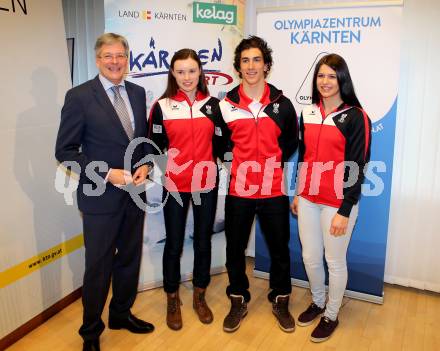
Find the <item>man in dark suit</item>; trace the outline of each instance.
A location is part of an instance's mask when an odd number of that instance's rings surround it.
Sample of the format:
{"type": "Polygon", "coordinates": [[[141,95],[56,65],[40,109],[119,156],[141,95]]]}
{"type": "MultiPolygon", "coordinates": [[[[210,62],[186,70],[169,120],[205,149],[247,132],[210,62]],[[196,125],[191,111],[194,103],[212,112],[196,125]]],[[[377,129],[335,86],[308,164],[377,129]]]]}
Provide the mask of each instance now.
{"type": "Polygon", "coordinates": [[[108,325],[111,330],[124,328],[135,333],[147,333],[154,330],[154,326],[133,316],[130,311],[136,297],[142,249],[144,210],[135,199],[145,199],[145,193],[140,188],[148,175],[149,165],[134,166],[151,151],[148,144],[140,144],[133,151],[131,157],[123,162],[130,140],[147,135],[146,101],[144,89],[123,79],[127,69],[129,48],[125,37],[108,32],[98,38],[95,46],[96,64],[99,70],[99,75],[87,82],[68,91],[65,98],[56,145],[56,157],[58,161],[79,170],[78,207],[82,213],[85,250],[85,270],[82,294],[83,308],[83,324],[79,331],[84,340],[83,350],[99,350],[99,337],[105,327],[101,317],[112,279],[113,295],[110,304],[108,325]]]}

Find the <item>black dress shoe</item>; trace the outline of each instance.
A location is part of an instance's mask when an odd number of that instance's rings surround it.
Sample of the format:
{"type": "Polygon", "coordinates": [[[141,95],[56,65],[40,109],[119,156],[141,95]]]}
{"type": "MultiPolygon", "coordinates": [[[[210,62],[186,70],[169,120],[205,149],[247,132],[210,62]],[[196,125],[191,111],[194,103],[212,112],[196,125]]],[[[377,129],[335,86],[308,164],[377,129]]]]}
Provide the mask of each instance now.
{"type": "Polygon", "coordinates": [[[148,333],[152,332],[154,330],[154,326],[152,324],[137,318],[131,314],[126,318],[121,319],[119,318],[109,318],[109,322],[108,327],[111,329],[126,329],[133,333],[141,334],[148,333]]]}
{"type": "Polygon", "coordinates": [[[100,347],[99,340],[86,340],[88,341],[84,341],[83,346],[83,351],[100,351],[100,347]]]}

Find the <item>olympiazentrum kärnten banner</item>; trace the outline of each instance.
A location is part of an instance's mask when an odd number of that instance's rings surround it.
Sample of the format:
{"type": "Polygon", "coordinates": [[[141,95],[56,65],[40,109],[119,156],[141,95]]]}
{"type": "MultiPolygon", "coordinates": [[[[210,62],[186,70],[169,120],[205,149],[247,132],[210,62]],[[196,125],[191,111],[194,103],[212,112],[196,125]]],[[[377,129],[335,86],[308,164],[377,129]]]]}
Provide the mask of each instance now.
{"type": "MultiPolygon", "coordinates": [[[[326,53],[336,53],[344,57],[350,70],[358,98],[372,121],[372,136],[371,159],[362,191],[359,216],[352,237],[348,253],[348,263],[349,275],[347,294],[353,296],[378,302],[382,302],[384,270],[389,214],[393,160],[400,54],[401,6],[381,6],[375,1],[375,6],[298,9],[275,12],[260,12],[257,17],[257,33],[266,39],[274,52],[274,65],[269,80],[282,90],[292,101],[298,114],[311,100],[312,76],[315,63],[326,53]]],[[[298,284],[307,279],[302,261],[296,218],[291,216],[291,275],[298,284]]],[[[269,270],[270,259],[261,234],[257,227],[256,242],[256,272],[264,277],[269,270]]],[[[290,196],[294,194],[296,167],[296,161],[292,171],[292,180],[289,185],[290,196]]]]}
{"type": "MultiPolygon", "coordinates": [[[[186,47],[194,49],[198,54],[202,62],[211,95],[221,98],[239,82],[233,67],[233,51],[243,35],[245,0],[210,1],[200,2],[169,0],[144,1],[140,0],[105,0],[105,31],[124,35],[129,41],[130,48],[129,73],[127,79],[145,88],[147,95],[147,110],[149,114],[152,104],[164,93],[170,61],[175,51],[186,47]]],[[[143,257],[140,281],[140,289],[159,285],[162,281],[162,255],[165,238],[165,229],[161,207],[162,197],[162,187],[154,183],[148,183],[147,195],[150,210],[147,214],[145,223],[143,257]],[[156,204],[157,210],[153,210],[156,204]]],[[[225,261],[224,212],[225,177],[222,177],[212,240],[212,271],[223,270],[225,261]]],[[[188,215],[183,255],[181,261],[183,279],[188,278],[193,266],[192,234],[193,222],[191,208],[188,215]]]]}

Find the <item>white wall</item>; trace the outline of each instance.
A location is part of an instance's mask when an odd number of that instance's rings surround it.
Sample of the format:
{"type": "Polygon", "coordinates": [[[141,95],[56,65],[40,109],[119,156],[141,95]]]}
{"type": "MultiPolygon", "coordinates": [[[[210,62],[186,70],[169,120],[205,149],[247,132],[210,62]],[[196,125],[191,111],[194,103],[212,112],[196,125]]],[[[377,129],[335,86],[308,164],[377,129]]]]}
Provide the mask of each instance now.
{"type": "Polygon", "coordinates": [[[440,79],[439,61],[440,49],[440,27],[439,23],[440,13],[440,3],[436,0],[405,0],[403,19],[401,70],[395,152],[392,196],[388,247],[385,277],[387,282],[440,292],[440,235],[440,216],[438,212],[440,208],[440,100],[438,96],[438,83],[440,79]]]}
{"type": "MultiPolygon", "coordinates": [[[[26,0],[27,14],[10,11],[0,11],[0,33],[8,33],[2,37],[2,53],[0,57],[0,64],[3,69],[0,90],[1,119],[0,130],[0,154],[1,174],[0,191],[2,197],[0,211],[0,338],[8,334],[79,287],[82,281],[83,251],[77,250],[59,259],[45,260],[52,262],[33,271],[28,269],[27,264],[21,264],[60,244],[81,232],[79,217],[76,207],[65,207],[63,196],[56,191],[54,185],[57,164],[54,158],[54,146],[65,92],[70,86],[70,77],[68,71],[67,49],[63,22],[61,2],[57,0],[46,0],[43,7],[40,0],[26,0]]],[[[2,2],[2,7],[6,7],[6,2],[2,2]]]]}

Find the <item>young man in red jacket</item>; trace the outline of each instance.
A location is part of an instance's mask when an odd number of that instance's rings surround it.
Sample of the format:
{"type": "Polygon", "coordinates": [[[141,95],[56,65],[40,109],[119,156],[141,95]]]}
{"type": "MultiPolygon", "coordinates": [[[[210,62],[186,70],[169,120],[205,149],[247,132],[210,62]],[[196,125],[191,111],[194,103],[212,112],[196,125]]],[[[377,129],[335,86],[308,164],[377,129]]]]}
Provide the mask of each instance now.
{"type": "Polygon", "coordinates": [[[225,231],[227,244],[226,255],[229,284],[226,292],[231,301],[231,310],[224,320],[223,329],[227,332],[232,332],[238,329],[242,319],[247,315],[247,304],[250,300],[249,283],[245,270],[245,252],[255,215],[258,219],[271,257],[270,282],[271,291],[268,296],[281,329],[291,333],[295,327],[295,322],[288,309],[291,290],[289,242],[290,235],[289,224],[289,202],[283,187],[283,165],[295,151],[298,144],[297,116],[291,101],[283,95],[281,91],[265,81],[273,62],[270,48],[264,40],[255,36],[242,40],[235,50],[234,66],[243,82],[230,91],[220,103],[219,110],[220,129],[224,142],[224,151],[232,153],[232,162],[230,172],[229,192],[226,198],[225,211],[225,231]]]}

